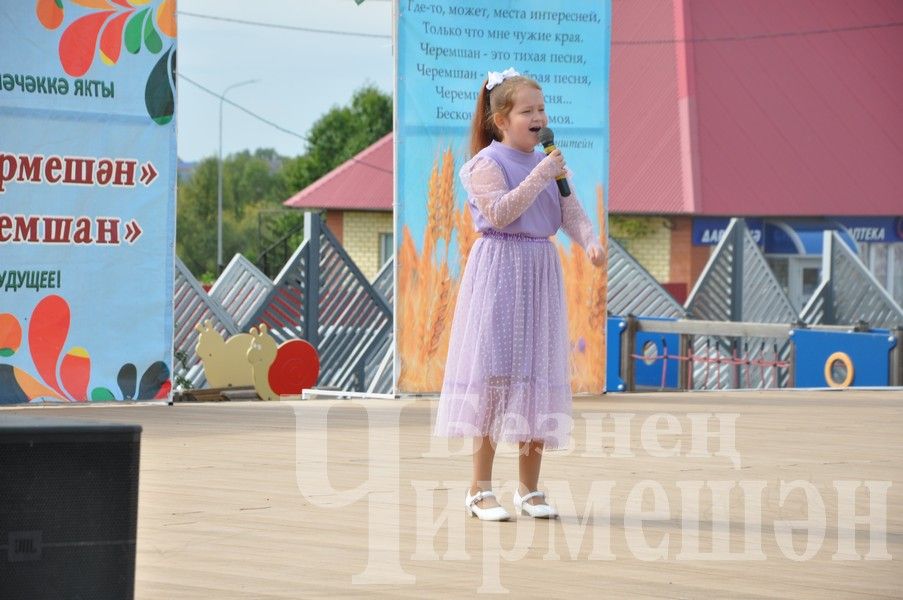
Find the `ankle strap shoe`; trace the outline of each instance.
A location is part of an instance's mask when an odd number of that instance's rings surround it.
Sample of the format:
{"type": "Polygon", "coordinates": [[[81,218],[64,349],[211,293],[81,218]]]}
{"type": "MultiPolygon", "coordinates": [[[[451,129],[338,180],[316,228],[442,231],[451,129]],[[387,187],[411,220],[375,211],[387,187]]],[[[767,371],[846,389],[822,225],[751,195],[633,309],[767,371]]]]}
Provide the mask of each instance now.
{"type": "Polygon", "coordinates": [[[530,516],[534,518],[550,519],[558,516],[557,510],[552,506],[546,503],[533,505],[528,502],[531,498],[536,497],[546,498],[544,492],[538,491],[531,492],[521,497],[516,489],[514,496],[514,503],[515,507],[519,513],[530,516]]]}
{"type": "Polygon", "coordinates": [[[478,517],[480,520],[493,521],[506,521],[512,518],[502,505],[489,508],[481,508],[476,504],[485,498],[495,497],[494,493],[490,491],[481,491],[472,496],[467,491],[465,499],[465,506],[470,515],[478,517]]]}

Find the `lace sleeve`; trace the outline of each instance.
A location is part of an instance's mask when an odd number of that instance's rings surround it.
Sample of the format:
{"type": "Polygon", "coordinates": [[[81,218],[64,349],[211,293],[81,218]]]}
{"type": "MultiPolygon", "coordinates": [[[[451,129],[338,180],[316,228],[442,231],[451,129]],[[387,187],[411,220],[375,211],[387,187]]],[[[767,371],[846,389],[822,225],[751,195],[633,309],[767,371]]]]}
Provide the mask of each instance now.
{"type": "Polygon", "coordinates": [[[532,204],[540,193],[554,177],[558,167],[553,161],[543,159],[516,188],[509,190],[502,168],[494,160],[484,157],[476,157],[463,166],[460,172],[462,183],[480,212],[493,227],[500,229],[510,224],[523,214],[532,204]]]}
{"type": "MultiPolygon", "coordinates": [[[[585,250],[589,249],[591,245],[601,246],[596,239],[592,223],[586,214],[576,196],[573,192],[574,188],[569,176],[568,180],[572,191],[571,195],[561,198],[562,222],[562,227],[570,238],[585,250]]],[[[570,177],[570,170],[568,174],[570,177]]]]}

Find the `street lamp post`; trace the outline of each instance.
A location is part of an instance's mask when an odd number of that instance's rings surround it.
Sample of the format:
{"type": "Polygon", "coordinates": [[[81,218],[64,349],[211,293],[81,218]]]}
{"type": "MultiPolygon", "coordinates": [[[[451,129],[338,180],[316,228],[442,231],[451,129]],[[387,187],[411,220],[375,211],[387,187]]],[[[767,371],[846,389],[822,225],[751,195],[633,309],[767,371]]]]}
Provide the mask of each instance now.
{"type": "Polygon", "coordinates": [[[246,85],[260,81],[255,79],[239,82],[231,85],[224,89],[222,93],[219,97],[220,101],[219,106],[219,147],[218,168],[217,191],[217,277],[221,274],[224,268],[223,259],[223,237],[222,233],[223,225],[223,159],[222,144],[223,104],[227,93],[231,90],[240,86],[246,85]]]}

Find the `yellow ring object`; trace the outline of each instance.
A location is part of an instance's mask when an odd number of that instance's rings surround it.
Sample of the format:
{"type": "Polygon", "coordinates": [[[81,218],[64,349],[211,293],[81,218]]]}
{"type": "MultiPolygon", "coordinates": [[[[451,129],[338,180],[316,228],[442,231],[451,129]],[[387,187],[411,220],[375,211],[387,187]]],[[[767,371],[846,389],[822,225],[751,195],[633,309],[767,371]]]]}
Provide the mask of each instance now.
{"type": "Polygon", "coordinates": [[[829,387],[834,388],[847,388],[852,382],[854,375],[854,369],[853,364],[849,356],[843,352],[835,352],[828,357],[824,366],[824,377],[829,387]],[[846,376],[844,380],[839,383],[833,380],[831,373],[831,368],[835,361],[840,361],[846,368],[846,376]]]}

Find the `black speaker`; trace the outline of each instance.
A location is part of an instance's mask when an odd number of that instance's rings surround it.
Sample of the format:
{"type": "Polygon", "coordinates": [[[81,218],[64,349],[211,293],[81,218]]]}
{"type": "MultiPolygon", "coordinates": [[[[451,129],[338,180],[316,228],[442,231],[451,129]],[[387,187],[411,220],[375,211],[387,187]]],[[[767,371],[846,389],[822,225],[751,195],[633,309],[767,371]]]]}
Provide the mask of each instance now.
{"type": "Polygon", "coordinates": [[[139,460],[141,426],[39,417],[6,416],[0,413],[0,599],[128,599],[134,596],[139,460]]]}

